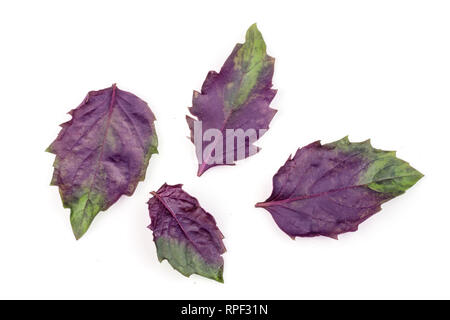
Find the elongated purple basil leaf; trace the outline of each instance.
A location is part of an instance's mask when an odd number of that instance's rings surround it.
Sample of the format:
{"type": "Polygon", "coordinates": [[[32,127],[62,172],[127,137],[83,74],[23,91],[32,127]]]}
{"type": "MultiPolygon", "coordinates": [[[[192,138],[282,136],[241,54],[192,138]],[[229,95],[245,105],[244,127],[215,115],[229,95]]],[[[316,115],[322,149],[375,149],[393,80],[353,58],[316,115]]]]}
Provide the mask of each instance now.
{"type": "Polygon", "coordinates": [[[214,166],[221,165],[232,165],[235,161],[244,159],[260,150],[254,146],[254,142],[264,134],[276,112],[269,106],[276,93],[272,88],[272,78],[274,70],[274,59],[266,54],[266,45],[256,25],[252,25],[247,32],[245,44],[237,44],[223,66],[220,72],[210,71],[202,87],[201,93],[194,91],[193,100],[193,105],[189,110],[196,119],[187,116],[187,120],[191,133],[191,140],[195,145],[199,165],[198,170],[198,176],[202,175],[205,171],[214,166]]]}
{"type": "Polygon", "coordinates": [[[165,184],[156,192],[152,192],[153,196],[148,203],[149,212],[151,220],[150,228],[153,232],[154,241],[157,249],[157,254],[160,261],[166,259],[174,268],[187,277],[194,273],[223,283],[223,269],[224,263],[221,255],[226,251],[222,241],[223,235],[217,227],[214,218],[201,207],[196,199],[182,190],[182,185],[169,185],[165,184]]]}
{"type": "Polygon", "coordinates": [[[256,205],[269,211],[277,224],[283,231],[293,238],[297,236],[304,237],[309,237],[322,235],[337,239],[338,234],[357,230],[359,224],[374,214],[381,210],[381,204],[403,193],[417,182],[423,175],[412,167],[406,162],[397,158],[394,151],[384,151],[373,148],[369,141],[358,143],[351,143],[346,137],[338,141],[323,145],[319,142],[315,142],[301,149],[281,167],[273,179],[273,193],[266,201],[256,205]]]}
{"type": "Polygon", "coordinates": [[[111,88],[90,92],[79,107],[69,112],[72,116],[71,120],[61,125],[62,129],[57,138],[46,151],[56,154],[53,178],[51,184],[59,187],[64,207],[71,209],[70,220],[75,237],[79,239],[87,230],[98,212],[106,210],[119,199],[121,195],[132,195],[138,183],[145,178],[146,171],[151,155],[157,152],[157,137],[154,126],[155,117],[146,103],[133,94],[119,89],[114,84],[111,88]]]}

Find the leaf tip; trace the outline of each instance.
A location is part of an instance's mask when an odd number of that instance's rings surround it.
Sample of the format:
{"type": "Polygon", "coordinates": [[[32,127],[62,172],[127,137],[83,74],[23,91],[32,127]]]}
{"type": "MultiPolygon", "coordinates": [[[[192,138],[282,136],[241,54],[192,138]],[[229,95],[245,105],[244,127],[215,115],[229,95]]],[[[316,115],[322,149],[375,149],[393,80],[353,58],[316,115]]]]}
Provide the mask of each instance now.
{"type": "Polygon", "coordinates": [[[76,240],[79,240],[86,232],[88,230],[89,226],[83,226],[82,224],[78,223],[74,220],[71,219],[71,224],[73,233],[76,240]]]}
{"type": "Polygon", "coordinates": [[[257,29],[257,24],[255,21],[249,28],[249,30],[255,30],[256,29],[257,31],[258,27],[257,29]]]}
{"type": "Polygon", "coordinates": [[[197,176],[200,177],[201,177],[204,172],[208,169],[205,163],[204,163],[200,165],[199,166],[197,173],[197,176]]]}
{"type": "Polygon", "coordinates": [[[262,41],[262,35],[257,26],[257,23],[253,23],[248,29],[246,35],[246,41],[251,41],[255,39],[261,39],[262,41]]]}
{"type": "Polygon", "coordinates": [[[84,232],[79,230],[77,230],[73,228],[72,229],[75,239],[76,240],[78,241],[85,233],[85,230],[84,232]]]}

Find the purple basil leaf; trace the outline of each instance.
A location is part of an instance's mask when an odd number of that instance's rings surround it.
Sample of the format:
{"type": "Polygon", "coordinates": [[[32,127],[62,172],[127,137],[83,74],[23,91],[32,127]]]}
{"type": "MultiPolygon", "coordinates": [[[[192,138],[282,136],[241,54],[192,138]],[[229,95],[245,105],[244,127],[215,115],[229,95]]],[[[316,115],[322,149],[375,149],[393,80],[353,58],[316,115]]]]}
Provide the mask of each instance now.
{"type": "Polygon", "coordinates": [[[304,237],[309,237],[322,235],[337,239],[338,234],[357,230],[359,224],[381,210],[381,204],[403,193],[417,182],[423,175],[412,167],[406,162],[397,158],[395,151],[385,151],[373,148],[369,141],[358,143],[351,143],[347,137],[333,143],[322,145],[318,141],[298,150],[293,159],[289,158],[273,178],[273,193],[266,201],[256,205],[269,211],[277,224],[283,231],[293,238],[297,236],[304,237]]]}
{"type": "Polygon", "coordinates": [[[201,208],[197,200],[182,190],[182,185],[169,185],[165,184],[156,192],[152,192],[153,196],[149,201],[148,205],[151,221],[149,228],[153,231],[153,235],[159,261],[166,259],[174,268],[187,277],[194,273],[223,283],[223,269],[224,263],[221,255],[226,251],[222,241],[223,235],[217,227],[215,220],[208,212],[201,208]]]}
{"type": "Polygon", "coordinates": [[[272,88],[272,78],[274,70],[274,59],[266,54],[266,45],[260,33],[255,24],[250,27],[246,35],[246,40],[244,44],[237,44],[223,66],[220,72],[210,71],[202,87],[201,93],[194,91],[193,100],[193,105],[189,110],[197,119],[187,116],[187,120],[191,133],[191,141],[195,144],[196,152],[199,163],[198,176],[202,175],[208,169],[217,165],[232,165],[235,161],[243,159],[254,154],[260,150],[253,145],[266,131],[276,111],[269,106],[277,91],[272,88]]]}
{"type": "Polygon", "coordinates": [[[149,160],[152,154],[157,153],[157,137],[154,126],[155,117],[146,103],[135,95],[119,89],[114,84],[112,87],[97,91],[90,91],[80,106],[68,113],[73,116],[71,120],[61,125],[62,129],[57,138],[46,151],[56,154],[53,178],[51,184],[59,187],[64,207],[71,209],[70,220],[75,237],[79,239],[87,230],[98,212],[106,210],[119,199],[121,195],[132,195],[139,181],[144,180],[149,160]]]}

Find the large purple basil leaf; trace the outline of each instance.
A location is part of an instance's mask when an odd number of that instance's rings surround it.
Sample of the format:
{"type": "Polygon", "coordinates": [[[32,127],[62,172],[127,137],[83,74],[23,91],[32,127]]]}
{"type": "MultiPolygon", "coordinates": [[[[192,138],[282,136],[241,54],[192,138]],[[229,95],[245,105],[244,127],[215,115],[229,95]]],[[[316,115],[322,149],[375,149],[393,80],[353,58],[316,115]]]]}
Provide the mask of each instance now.
{"type": "Polygon", "coordinates": [[[197,199],[191,196],[182,190],[182,185],[169,185],[165,184],[156,192],[152,192],[153,197],[149,200],[148,205],[151,222],[149,227],[152,231],[159,261],[168,260],[172,267],[187,277],[194,273],[223,283],[223,272],[224,262],[221,255],[225,252],[222,234],[216,225],[215,219],[201,207],[197,199]]]}
{"type": "Polygon", "coordinates": [[[155,117],[146,103],[135,95],[119,89],[115,86],[97,91],[90,91],[79,107],[68,113],[73,116],[71,120],[61,125],[62,129],[56,139],[47,150],[56,155],[53,178],[51,184],[58,186],[64,207],[71,209],[70,219],[74,235],[78,239],[86,232],[96,215],[101,211],[105,211],[118,200],[121,195],[132,195],[139,181],[144,180],[149,160],[152,154],[157,153],[157,137],[154,126],[155,117]]]}
{"type": "Polygon", "coordinates": [[[358,225],[374,214],[381,210],[381,204],[403,193],[417,182],[423,175],[401,159],[397,158],[395,151],[385,151],[373,148],[369,141],[358,143],[351,143],[346,137],[338,141],[323,145],[318,141],[298,150],[293,159],[289,158],[273,178],[273,193],[266,201],[256,205],[269,211],[277,224],[283,231],[293,238],[297,236],[304,237],[311,237],[321,235],[337,239],[338,234],[358,230],[358,225]]]}
{"type": "Polygon", "coordinates": [[[235,161],[249,157],[260,150],[253,143],[264,134],[276,112],[269,106],[277,91],[272,88],[272,78],[274,70],[274,59],[266,54],[266,45],[261,34],[255,24],[248,29],[245,43],[236,45],[234,49],[219,72],[209,71],[200,93],[194,90],[192,105],[189,109],[192,115],[198,119],[186,116],[190,131],[190,137],[195,146],[199,163],[198,176],[202,175],[205,171],[214,166],[221,165],[233,165],[235,161]]]}

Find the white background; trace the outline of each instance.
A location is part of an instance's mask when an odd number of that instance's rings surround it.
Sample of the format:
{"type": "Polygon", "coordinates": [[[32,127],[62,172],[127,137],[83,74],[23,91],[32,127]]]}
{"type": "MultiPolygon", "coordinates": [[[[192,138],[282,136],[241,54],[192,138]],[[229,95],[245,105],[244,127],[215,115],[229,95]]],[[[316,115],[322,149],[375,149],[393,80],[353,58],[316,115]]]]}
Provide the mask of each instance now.
{"type": "Polygon", "coordinates": [[[16,1],[0,2],[0,124],[1,144],[0,189],[0,298],[271,298],[450,298],[450,251],[449,173],[450,3],[446,1],[262,1],[111,1],[16,1]],[[426,176],[404,195],[383,205],[383,210],[361,225],[359,231],[342,235],[338,241],[322,237],[292,240],[278,229],[268,212],[253,206],[270,195],[273,174],[297,148],[316,140],[331,142],[347,135],[355,142],[371,138],[374,147],[396,151],[426,176]],[[151,159],[146,181],[139,185],[132,198],[123,197],[106,212],[99,214],[85,236],[77,242],[73,237],[69,221],[69,210],[63,209],[57,188],[49,186],[54,155],[43,152],[59,132],[59,124],[71,118],[65,113],[78,105],[89,91],[107,87],[115,82],[148,102],[156,116],[160,153],[151,159]],[[279,110],[267,134],[259,142],[262,152],[231,167],[215,167],[198,179],[196,159],[185,120],[193,89],[200,89],[207,72],[219,69],[237,42],[242,42],[247,28],[255,21],[262,32],[270,55],[276,58],[274,85],[279,91],[271,106],[279,110]],[[195,275],[186,279],[164,262],[158,262],[151,232],[145,227],[150,223],[146,205],[150,191],[158,189],[165,182],[170,184],[183,183],[186,191],[197,197],[204,208],[213,214],[226,238],[224,285],[195,275]]]}

